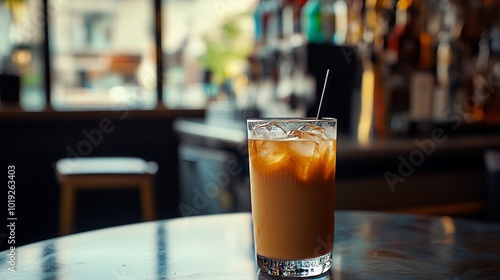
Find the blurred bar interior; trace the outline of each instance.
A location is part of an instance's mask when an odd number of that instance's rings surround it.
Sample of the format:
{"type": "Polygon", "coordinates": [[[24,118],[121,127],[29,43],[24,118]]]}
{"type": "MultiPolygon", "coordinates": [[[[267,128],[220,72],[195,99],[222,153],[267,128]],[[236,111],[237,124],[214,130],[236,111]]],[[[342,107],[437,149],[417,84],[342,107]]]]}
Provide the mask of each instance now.
{"type": "MultiPolygon", "coordinates": [[[[337,208],[458,216],[480,220],[500,221],[500,26],[500,2],[491,0],[201,0],[0,0],[0,161],[3,166],[16,165],[18,212],[25,224],[17,240],[26,243],[57,236],[60,188],[54,167],[58,159],[86,157],[136,157],[157,163],[159,168],[155,176],[155,210],[157,219],[250,210],[245,120],[249,117],[315,117],[326,71],[331,68],[333,80],[322,107],[322,115],[339,119],[339,148],[337,160],[337,208]]],[[[141,221],[138,192],[133,190],[79,191],[76,200],[76,231],[141,221]]]]}

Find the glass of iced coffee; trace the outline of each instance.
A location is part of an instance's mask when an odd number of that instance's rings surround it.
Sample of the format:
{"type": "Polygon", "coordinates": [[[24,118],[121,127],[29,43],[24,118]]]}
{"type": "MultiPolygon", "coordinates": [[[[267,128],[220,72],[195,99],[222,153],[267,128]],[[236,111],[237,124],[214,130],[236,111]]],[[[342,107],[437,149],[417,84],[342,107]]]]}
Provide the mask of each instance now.
{"type": "Polygon", "coordinates": [[[337,119],[332,118],[306,119],[247,119],[252,212],[255,245],[257,264],[260,270],[272,275],[299,277],[315,276],[326,272],[332,267],[334,229],[334,215],[337,119]]]}

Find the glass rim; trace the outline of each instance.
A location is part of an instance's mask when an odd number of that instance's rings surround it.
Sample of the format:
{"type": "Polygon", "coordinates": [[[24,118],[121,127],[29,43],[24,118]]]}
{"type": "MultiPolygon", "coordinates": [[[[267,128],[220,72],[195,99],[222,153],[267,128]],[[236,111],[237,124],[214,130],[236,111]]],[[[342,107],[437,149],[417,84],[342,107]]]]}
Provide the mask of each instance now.
{"type": "Polygon", "coordinates": [[[295,118],[290,117],[286,117],[280,118],[282,117],[279,117],[275,118],[247,118],[247,123],[269,122],[272,121],[280,122],[293,123],[304,122],[308,123],[317,122],[337,122],[337,118],[327,117],[323,117],[319,119],[317,119],[314,117],[309,117],[299,118],[295,117],[295,118]]]}

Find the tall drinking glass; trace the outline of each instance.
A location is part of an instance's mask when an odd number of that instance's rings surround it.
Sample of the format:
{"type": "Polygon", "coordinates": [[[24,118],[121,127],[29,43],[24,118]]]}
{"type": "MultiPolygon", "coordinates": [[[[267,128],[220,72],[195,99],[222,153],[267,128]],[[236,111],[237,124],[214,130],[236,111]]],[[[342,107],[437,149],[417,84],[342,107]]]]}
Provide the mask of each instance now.
{"type": "Polygon", "coordinates": [[[252,212],[255,245],[257,264],[261,271],[274,275],[297,277],[315,276],[328,271],[332,265],[334,230],[334,214],[337,120],[333,118],[324,118],[319,120],[312,118],[303,119],[247,119],[252,212]]]}

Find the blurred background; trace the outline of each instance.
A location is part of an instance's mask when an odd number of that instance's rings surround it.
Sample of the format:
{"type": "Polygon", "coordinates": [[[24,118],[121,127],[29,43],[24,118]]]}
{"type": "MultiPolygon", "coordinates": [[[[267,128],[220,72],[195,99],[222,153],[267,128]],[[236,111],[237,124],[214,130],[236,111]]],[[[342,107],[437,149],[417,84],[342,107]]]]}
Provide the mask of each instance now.
{"type": "MultiPolygon", "coordinates": [[[[404,213],[446,215],[485,221],[500,221],[500,2],[491,0],[186,0],[0,0],[0,166],[16,165],[16,212],[18,219],[16,234],[19,245],[57,236],[61,187],[55,172],[55,161],[66,158],[128,156],[156,162],[159,168],[154,177],[154,208],[157,219],[230,212],[251,211],[246,144],[246,117],[316,117],[327,68],[332,71],[332,80],[321,109],[321,115],[337,117],[339,121],[336,203],[338,209],[385,211],[404,213]],[[109,129],[102,130],[103,120],[109,129]]],[[[142,221],[137,189],[116,190],[81,190],[76,197],[75,232],[142,221]]],[[[0,246],[7,245],[2,236],[0,246]]]]}

